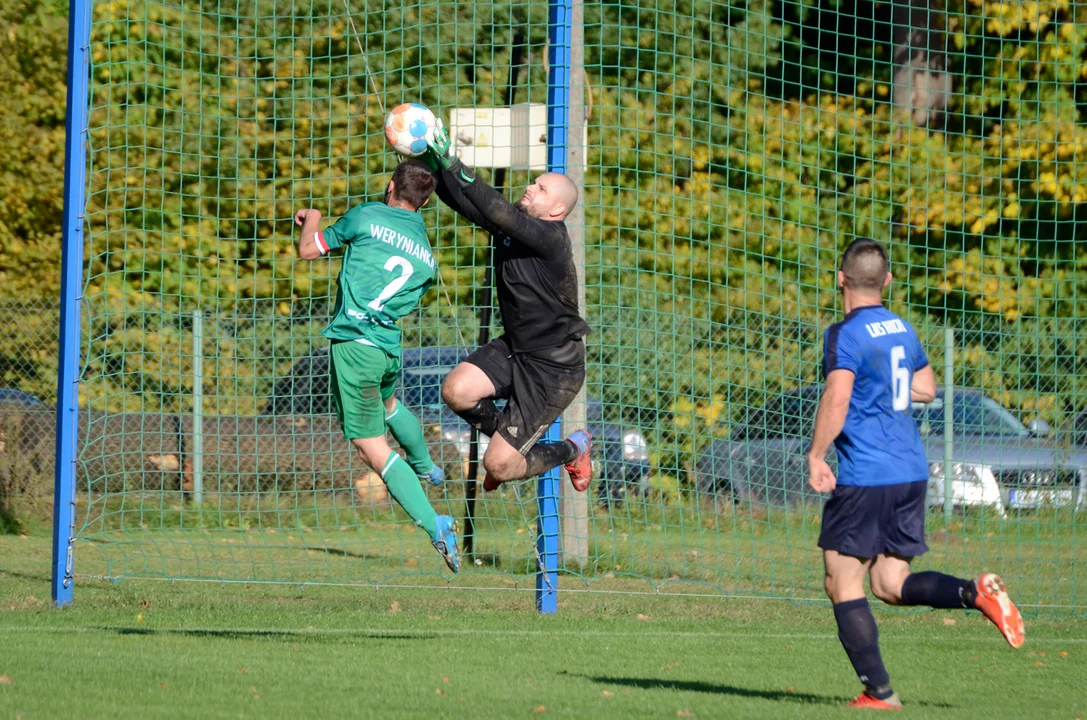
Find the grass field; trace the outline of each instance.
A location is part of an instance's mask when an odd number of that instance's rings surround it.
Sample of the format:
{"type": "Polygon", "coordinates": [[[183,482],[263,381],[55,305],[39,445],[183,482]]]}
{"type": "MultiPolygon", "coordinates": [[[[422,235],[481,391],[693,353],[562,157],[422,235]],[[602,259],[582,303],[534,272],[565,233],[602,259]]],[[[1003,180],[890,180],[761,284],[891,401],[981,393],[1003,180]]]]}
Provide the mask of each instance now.
{"type": "MultiPolygon", "coordinates": [[[[859,688],[836,638],[832,615],[825,606],[780,601],[562,593],[558,616],[538,617],[529,591],[460,591],[195,583],[81,581],[73,608],[55,611],[49,605],[49,538],[36,526],[25,536],[0,536],[0,718],[99,717],[716,717],[745,718],[850,716],[842,707],[859,688]]],[[[884,658],[911,715],[938,718],[1087,718],[1087,620],[1028,621],[1028,642],[1021,651],[1012,650],[978,614],[879,612],[884,658]]]]}
{"type": "MultiPolygon", "coordinates": [[[[507,590],[516,585],[532,587],[534,570],[535,502],[526,496],[488,494],[476,504],[476,549],[481,565],[451,579],[426,538],[402,512],[388,506],[357,506],[351,493],[313,497],[290,493],[218,498],[200,509],[187,505],[169,493],[134,493],[97,499],[93,505],[80,508],[79,517],[88,518],[78,534],[79,573],[112,578],[146,577],[371,585],[462,586],[507,590]]],[[[559,564],[569,589],[773,596],[795,600],[822,597],[822,560],[818,547],[821,512],[814,504],[786,509],[727,502],[662,502],[658,497],[606,507],[590,505],[586,564],[559,564]]],[[[946,524],[941,513],[929,512],[928,539],[931,551],[916,563],[917,567],[971,576],[984,569],[999,571],[1030,614],[1048,619],[1087,615],[1087,573],[1083,561],[1083,514],[1049,510],[999,517],[990,513],[960,511],[946,524]]],[[[439,511],[459,516],[465,507],[462,498],[431,496],[439,511]]]]}

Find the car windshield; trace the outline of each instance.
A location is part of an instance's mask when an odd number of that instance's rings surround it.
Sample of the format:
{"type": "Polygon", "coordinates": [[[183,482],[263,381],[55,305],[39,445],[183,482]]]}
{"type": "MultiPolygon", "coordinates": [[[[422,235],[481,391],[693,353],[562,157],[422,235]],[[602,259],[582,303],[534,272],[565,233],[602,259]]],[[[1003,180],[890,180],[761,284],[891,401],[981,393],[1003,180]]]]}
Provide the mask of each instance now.
{"type": "MultiPolygon", "coordinates": [[[[972,392],[956,393],[954,397],[952,416],[954,434],[981,436],[1026,437],[1031,434],[1014,415],[994,400],[984,395],[972,392]]],[[[930,404],[913,404],[913,414],[923,436],[942,435],[944,431],[944,399],[940,395],[930,404]]]]}
{"type": "MultiPolygon", "coordinates": [[[[751,411],[748,421],[733,434],[734,439],[754,439],[803,438],[811,435],[819,398],[814,394],[810,396],[800,395],[789,395],[781,397],[761,408],[751,411]]],[[[1014,415],[991,398],[977,392],[959,392],[955,395],[953,407],[953,428],[956,435],[1029,437],[1030,433],[1014,415]]],[[[923,436],[942,435],[944,431],[944,405],[942,395],[927,405],[917,404],[913,405],[913,414],[923,436]]]]}
{"type": "Polygon", "coordinates": [[[781,397],[750,413],[749,421],[735,432],[734,439],[757,439],[798,438],[810,436],[819,399],[817,395],[810,396],[793,394],[781,397]]]}

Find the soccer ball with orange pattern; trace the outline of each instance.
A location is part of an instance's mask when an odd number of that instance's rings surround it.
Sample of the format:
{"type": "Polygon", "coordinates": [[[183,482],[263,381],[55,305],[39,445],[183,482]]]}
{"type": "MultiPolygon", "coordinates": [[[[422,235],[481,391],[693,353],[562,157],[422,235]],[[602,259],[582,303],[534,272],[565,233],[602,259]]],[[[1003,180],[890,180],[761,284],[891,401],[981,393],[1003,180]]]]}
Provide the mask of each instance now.
{"type": "Polygon", "coordinates": [[[384,127],[387,140],[396,152],[407,157],[418,157],[427,150],[427,141],[432,136],[436,123],[436,118],[430,109],[423,105],[415,103],[404,103],[392,109],[386,119],[384,127]]]}

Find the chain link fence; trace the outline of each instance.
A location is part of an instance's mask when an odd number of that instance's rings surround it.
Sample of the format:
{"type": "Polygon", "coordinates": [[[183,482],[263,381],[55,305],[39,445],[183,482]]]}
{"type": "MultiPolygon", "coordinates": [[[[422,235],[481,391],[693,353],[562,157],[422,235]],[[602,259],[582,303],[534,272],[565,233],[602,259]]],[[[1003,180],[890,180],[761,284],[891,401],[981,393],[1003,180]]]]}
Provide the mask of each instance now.
{"type": "Polygon", "coordinates": [[[58,336],[59,312],[55,301],[15,302],[0,303],[0,332],[2,336],[0,347],[0,525],[11,525],[21,515],[43,515],[50,512],[52,492],[51,472],[55,447],[55,420],[50,416],[55,406],[59,340],[58,336]]]}
{"type": "MultiPolygon", "coordinates": [[[[80,479],[84,490],[121,491],[134,472],[140,487],[191,491],[197,349],[202,357],[201,409],[206,472],[223,491],[238,492],[265,488],[277,477],[305,477],[300,487],[348,487],[361,472],[331,418],[320,308],[308,308],[304,315],[203,313],[202,343],[194,343],[194,314],[161,313],[154,328],[144,319],[139,352],[133,352],[133,336],[102,331],[125,322],[88,304],[83,311],[83,381],[80,393],[80,479]]],[[[784,394],[817,385],[821,334],[833,316],[792,321],[749,314],[719,322],[671,316],[662,327],[661,316],[599,305],[589,311],[595,332],[589,337],[589,391],[596,421],[637,433],[644,440],[656,487],[671,494],[712,489],[713,481],[698,476],[719,443],[750,419],[751,411],[784,394]]],[[[983,394],[1041,432],[1055,447],[1074,455],[1087,441],[1087,369],[1078,347],[1083,321],[1029,318],[986,325],[983,317],[974,315],[955,331],[954,386],[983,394]]],[[[54,302],[40,301],[2,304],[4,350],[0,360],[0,499],[10,516],[16,507],[39,514],[49,507],[54,469],[58,310],[54,302]]],[[[406,339],[413,345],[464,347],[476,332],[450,318],[440,299],[406,322],[406,339]]],[[[915,313],[912,318],[943,384],[945,327],[915,313]]],[[[463,477],[462,439],[433,438],[454,477],[463,477]]]]}

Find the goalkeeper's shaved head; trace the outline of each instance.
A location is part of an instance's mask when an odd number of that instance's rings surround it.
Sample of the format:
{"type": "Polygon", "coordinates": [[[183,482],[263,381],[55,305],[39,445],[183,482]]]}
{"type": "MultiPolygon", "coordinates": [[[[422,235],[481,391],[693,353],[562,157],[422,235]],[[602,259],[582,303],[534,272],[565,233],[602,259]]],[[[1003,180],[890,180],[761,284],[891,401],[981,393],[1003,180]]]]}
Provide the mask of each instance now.
{"type": "Polygon", "coordinates": [[[840,270],[844,278],[844,285],[853,291],[868,294],[880,294],[884,286],[888,283],[889,261],[887,251],[878,243],[868,238],[857,238],[847,248],[842,256],[840,270]]]}
{"type": "Polygon", "coordinates": [[[564,218],[569,214],[577,203],[579,194],[576,184],[568,177],[559,173],[547,173],[540,178],[541,181],[545,180],[550,181],[555,204],[561,204],[565,206],[562,216],[564,218]]]}
{"type": "Polygon", "coordinates": [[[552,221],[563,221],[570,213],[578,201],[578,190],[576,184],[566,176],[560,173],[548,172],[539,176],[526,189],[524,194],[515,205],[518,209],[535,218],[552,221]]]}

